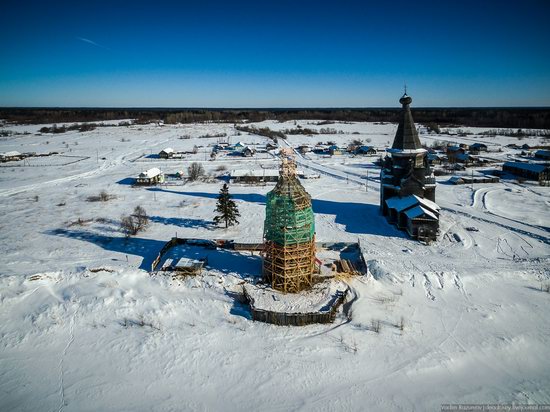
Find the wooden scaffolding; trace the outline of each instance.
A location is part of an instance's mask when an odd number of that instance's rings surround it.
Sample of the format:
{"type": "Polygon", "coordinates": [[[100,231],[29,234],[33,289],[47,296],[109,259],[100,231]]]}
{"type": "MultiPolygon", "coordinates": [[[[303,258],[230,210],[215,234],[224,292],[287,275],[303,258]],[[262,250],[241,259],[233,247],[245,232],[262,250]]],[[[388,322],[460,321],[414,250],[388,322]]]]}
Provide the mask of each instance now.
{"type": "Polygon", "coordinates": [[[315,238],[314,217],[311,205],[311,198],[296,177],[296,163],[291,153],[284,151],[277,186],[267,195],[266,208],[266,218],[264,228],[264,250],[263,275],[266,282],[270,283],[272,287],[285,293],[295,293],[308,288],[312,286],[312,277],[315,267],[315,238]]]}

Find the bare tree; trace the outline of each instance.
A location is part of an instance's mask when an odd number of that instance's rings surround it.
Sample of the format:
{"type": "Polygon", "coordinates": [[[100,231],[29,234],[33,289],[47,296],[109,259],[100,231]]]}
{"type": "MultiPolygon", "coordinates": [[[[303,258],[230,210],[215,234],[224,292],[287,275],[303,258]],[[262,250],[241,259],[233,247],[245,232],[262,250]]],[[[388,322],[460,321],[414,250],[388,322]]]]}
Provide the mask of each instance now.
{"type": "Polygon", "coordinates": [[[144,208],[140,206],[137,206],[131,215],[121,217],[120,227],[122,232],[124,233],[126,237],[134,236],[141,231],[145,229],[149,221],[148,217],[144,208]]]}
{"type": "Polygon", "coordinates": [[[128,237],[136,235],[139,231],[138,227],[137,227],[135,219],[131,216],[123,216],[122,215],[120,224],[121,230],[125,235],[128,239],[128,237]]]}
{"type": "Polygon", "coordinates": [[[194,181],[198,180],[201,176],[203,176],[205,172],[203,167],[200,163],[194,162],[188,168],[188,178],[190,181],[194,181]]]}
{"type": "Polygon", "coordinates": [[[135,206],[137,207],[134,209],[133,216],[131,216],[135,219],[136,225],[138,228],[138,230],[142,230],[148,225],[149,221],[149,220],[148,216],[145,210],[142,206],[135,206]]]}

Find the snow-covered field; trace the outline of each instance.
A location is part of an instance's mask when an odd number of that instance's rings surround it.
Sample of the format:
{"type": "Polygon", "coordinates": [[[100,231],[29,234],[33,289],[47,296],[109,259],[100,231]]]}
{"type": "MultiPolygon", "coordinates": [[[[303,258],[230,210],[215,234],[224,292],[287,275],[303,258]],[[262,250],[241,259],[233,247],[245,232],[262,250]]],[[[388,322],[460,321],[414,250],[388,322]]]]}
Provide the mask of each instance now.
{"type": "MultiPolygon", "coordinates": [[[[321,174],[321,178],[302,181],[313,198],[318,241],[361,241],[372,275],[349,282],[354,295],[351,320],[340,316],[334,324],[303,327],[279,327],[250,321],[247,309],[229,294],[242,279],[258,276],[261,263],[258,256],[215,255],[209,270],[199,277],[176,281],[146,272],[162,245],[172,236],[262,241],[265,195],[273,186],[229,185],[241,213],[240,224],[227,230],[213,226],[214,208],[221,181],[167,185],[154,188],[133,188],[130,179],[151,166],[173,173],[198,160],[213,177],[235,168],[277,168],[276,157],[208,159],[211,147],[219,138],[198,138],[207,134],[227,133],[231,143],[266,144],[262,136],[241,134],[228,124],[160,125],[109,126],[82,133],[36,135],[39,126],[5,126],[10,130],[32,133],[1,138],[0,151],[52,152],[83,158],[65,166],[58,156],[40,158],[36,166],[3,163],[0,168],[0,252],[0,410],[38,411],[316,410],[428,411],[447,403],[550,403],[550,294],[540,290],[550,282],[550,188],[504,180],[501,184],[447,185],[448,177],[439,177],[435,198],[442,208],[440,240],[429,247],[410,240],[379,215],[378,169],[372,163],[377,157],[298,157],[299,168],[321,174]],[[130,214],[136,205],[144,206],[151,219],[148,230],[127,241],[118,230],[121,214],[130,214]],[[146,157],[166,147],[184,151],[198,145],[198,152],[182,160],[165,160],[146,157]],[[106,202],[90,202],[102,189],[117,197],[106,202]],[[380,320],[379,334],[372,326],[380,320]]],[[[380,148],[391,144],[397,125],[364,123],[317,125],[305,120],[297,123],[308,128],[332,127],[345,133],[332,135],[290,136],[283,146],[332,140],[341,145],[358,138],[380,148]]],[[[543,138],[475,137],[481,129],[466,137],[452,137],[453,141],[485,142],[503,159],[520,153],[503,147],[509,143],[542,144],[543,138]]],[[[293,121],[282,124],[271,121],[256,124],[282,130],[296,127],[293,121]]],[[[421,135],[421,141],[448,140],[449,136],[421,135]]]]}

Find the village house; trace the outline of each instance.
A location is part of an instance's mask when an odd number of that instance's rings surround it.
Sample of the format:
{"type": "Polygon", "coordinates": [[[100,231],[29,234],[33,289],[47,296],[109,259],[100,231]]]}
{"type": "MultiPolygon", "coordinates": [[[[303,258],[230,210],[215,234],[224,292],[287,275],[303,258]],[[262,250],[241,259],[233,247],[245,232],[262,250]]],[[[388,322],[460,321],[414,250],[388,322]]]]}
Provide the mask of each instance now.
{"type": "Polygon", "coordinates": [[[427,156],[428,163],[431,165],[441,165],[446,158],[444,155],[436,153],[429,153],[427,156]]]}
{"type": "Polygon", "coordinates": [[[465,148],[458,146],[450,146],[446,147],[446,153],[449,162],[453,163],[457,162],[457,156],[462,155],[464,155],[466,152],[465,148]]]}
{"type": "Polygon", "coordinates": [[[312,151],[312,150],[311,146],[307,145],[299,145],[297,149],[300,153],[305,154],[312,151]]]}
{"type": "Polygon", "coordinates": [[[2,162],[15,161],[23,159],[25,156],[19,152],[17,151],[8,151],[10,152],[5,152],[0,154],[0,161],[2,162]]]}
{"type": "MultiPolygon", "coordinates": [[[[230,172],[230,181],[233,183],[245,183],[249,184],[266,183],[270,182],[273,183],[277,182],[279,177],[279,169],[256,169],[252,170],[248,169],[237,169],[230,172]]],[[[300,177],[305,178],[304,171],[297,171],[297,176],[300,177]]],[[[308,178],[316,177],[319,175],[311,175],[311,177],[308,174],[308,178]]]]}
{"type": "Polygon", "coordinates": [[[534,153],[534,157],[538,159],[543,160],[550,161],[550,150],[538,150],[534,153]]]}
{"type": "Polygon", "coordinates": [[[496,176],[490,175],[477,175],[473,176],[465,175],[460,175],[458,176],[452,176],[449,180],[450,183],[457,185],[467,184],[490,183],[500,183],[500,178],[496,176]]]}
{"type": "Polygon", "coordinates": [[[159,157],[162,158],[166,159],[171,158],[173,157],[175,152],[174,151],[172,148],[166,148],[159,152],[159,157]]]}
{"type": "Polygon", "coordinates": [[[239,152],[243,150],[246,146],[243,142],[240,141],[230,146],[230,150],[236,151],[239,152]]]}
{"type": "Polygon", "coordinates": [[[507,172],[520,177],[524,178],[528,180],[533,180],[538,181],[542,185],[548,185],[550,181],[550,165],[545,164],[533,163],[511,162],[505,162],[503,166],[503,171],[507,172]]]}
{"type": "Polygon", "coordinates": [[[155,185],[160,183],[164,183],[165,179],[164,174],[160,169],[156,168],[152,168],[150,169],[139,174],[139,175],[136,179],[136,184],[141,185],[155,185]]]}
{"type": "Polygon", "coordinates": [[[482,143],[475,143],[469,146],[469,151],[475,154],[477,154],[481,152],[486,152],[488,149],[487,145],[486,145],[482,143]]]}
{"type": "Polygon", "coordinates": [[[354,153],[357,155],[376,155],[377,153],[376,149],[375,149],[371,146],[360,146],[356,148],[354,153]]]}
{"type": "Polygon", "coordinates": [[[250,146],[247,146],[240,151],[240,152],[243,157],[252,157],[255,153],[256,152],[254,148],[250,146]]]}
{"type": "Polygon", "coordinates": [[[330,147],[329,145],[328,151],[331,156],[338,155],[342,155],[344,151],[342,151],[344,150],[336,145],[331,145],[330,147]]]}

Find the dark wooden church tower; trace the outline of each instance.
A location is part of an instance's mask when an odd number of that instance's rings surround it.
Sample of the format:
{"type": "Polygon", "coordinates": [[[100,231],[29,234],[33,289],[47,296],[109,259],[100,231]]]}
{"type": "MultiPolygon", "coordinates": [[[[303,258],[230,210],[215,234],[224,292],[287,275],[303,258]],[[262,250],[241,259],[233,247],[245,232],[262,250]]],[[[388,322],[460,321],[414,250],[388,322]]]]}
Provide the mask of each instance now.
{"type": "Polygon", "coordinates": [[[380,204],[382,215],[388,216],[388,210],[386,200],[395,197],[401,198],[412,195],[435,202],[435,180],[427,160],[427,151],[422,148],[410,109],[412,98],[405,93],[399,101],[402,105],[401,117],[392,148],[387,150],[388,154],[383,161],[381,176],[381,195],[380,204]]]}

